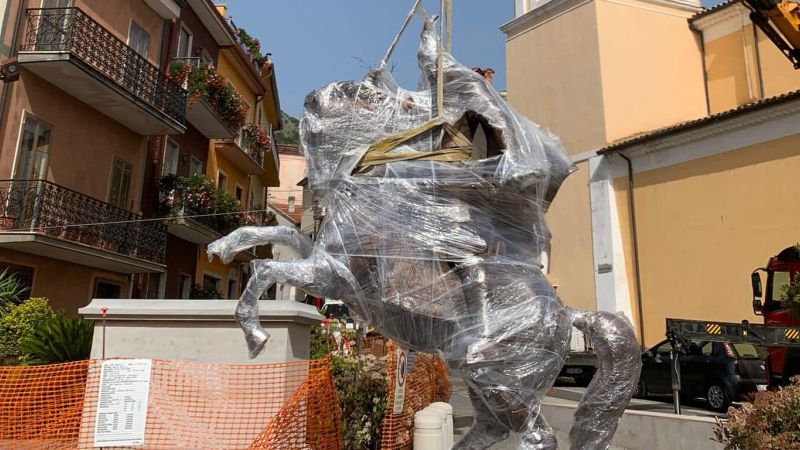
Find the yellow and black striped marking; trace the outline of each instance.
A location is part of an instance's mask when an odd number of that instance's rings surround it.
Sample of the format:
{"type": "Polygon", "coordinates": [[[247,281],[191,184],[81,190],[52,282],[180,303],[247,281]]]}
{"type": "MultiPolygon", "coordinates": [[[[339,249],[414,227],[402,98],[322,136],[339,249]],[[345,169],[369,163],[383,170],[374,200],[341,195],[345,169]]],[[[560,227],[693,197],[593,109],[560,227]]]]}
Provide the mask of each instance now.
{"type": "Polygon", "coordinates": [[[785,333],[784,333],[786,338],[791,341],[794,341],[800,339],[800,330],[796,329],[786,329],[785,333]]]}
{"type": "Polygon", "coordinates": [[[717,324],[712,323],[708,323],[707,325],[706,323],[706,332],[710,334],[714,334],[717,335],[721,334],[721,326],[717,324]]]}

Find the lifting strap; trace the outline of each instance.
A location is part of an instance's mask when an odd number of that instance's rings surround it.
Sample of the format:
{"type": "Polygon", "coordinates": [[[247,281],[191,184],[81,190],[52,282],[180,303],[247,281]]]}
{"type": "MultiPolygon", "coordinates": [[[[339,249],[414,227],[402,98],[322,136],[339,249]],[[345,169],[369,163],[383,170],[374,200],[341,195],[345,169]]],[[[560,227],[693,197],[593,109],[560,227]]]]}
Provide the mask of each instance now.
{"type": "MultiPolygon", "coordinates": [[[[470,140],[457,129],[443,120],[442,115],[444,107],[444,51],[443,42],[446,34],[446,43],[447,51],[451,51],[451,32],[452,0],[441,0],[440,31],[441,35],[438,40],[437,75],[437,102],[436,117],[417,127],[386,137],[371,145],[356,167],[361,168],[401,161],[421,160],[430,161],[443,161],[447,162],[464,161],[470,159],[474,149],[470,140]],[[410,151],[398,153],[388,153],[393,149],[429,131],[442,129],[451,139],[455,146],[430,152],[410,151]]],[[[398,33],[389,48],[381,63],[381,67],[385,66],[395,49],[401,37],[406,30],[414,15],[418,13],[421,6],[421,0],[417,0],[412,8],[398,33]]]]}
{"type": "Polygon", "coordinates": [[[384,138],[371,145],[358,164],[360,168],[402,161],[419,160],[452,162],[469,160],[474,148],[470,140],[456,128],[437,117],[419,126],[384,138]],[[411,151],[395,153],[388,153],[393,149],[425,133],[437,129],[442,129],[451,139],[455,146],[430,152],[411,151]]]}

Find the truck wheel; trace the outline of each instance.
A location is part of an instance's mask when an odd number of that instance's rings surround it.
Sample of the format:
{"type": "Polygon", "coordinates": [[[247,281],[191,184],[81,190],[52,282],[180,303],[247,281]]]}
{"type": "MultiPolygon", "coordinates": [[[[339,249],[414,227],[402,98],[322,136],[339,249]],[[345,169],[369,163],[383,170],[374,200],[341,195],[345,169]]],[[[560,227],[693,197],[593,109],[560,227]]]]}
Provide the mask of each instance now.
{"type": "Polygon", "coordinates": [[[645,381],[640,377],[637,384],[636,389],[634,392],[633,397],[636,398],[641,399],[646,397],[647,395],[645,381]]]}
{"type": "Polygon", "coordinates": [[[800,375],[800,359],[796,356],[788,360],[786,365],[785,365],[783,373],[783,381],[784,385],[790,385],[792,377],[800,375]]]}
{"type": "Polygon", "coordinates": [[[713,384],[707,388],[706,399],[709,406],[714,410],[720,412],[726,412],[731,403],[730,399],[726,390],[722,384],[713,384]]]}

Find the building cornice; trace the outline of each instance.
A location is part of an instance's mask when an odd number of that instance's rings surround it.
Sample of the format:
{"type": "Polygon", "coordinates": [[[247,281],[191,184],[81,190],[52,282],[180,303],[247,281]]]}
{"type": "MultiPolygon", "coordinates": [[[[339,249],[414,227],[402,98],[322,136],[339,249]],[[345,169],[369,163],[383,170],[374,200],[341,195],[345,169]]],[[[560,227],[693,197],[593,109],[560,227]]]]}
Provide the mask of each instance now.
{"type": "MultiPolygon", "coordinates": [[[[776,124],[786,119],[800,115],[800,90],[767,100],[770,104],[763,105],[759,104],[749,105],[714,116],[663,130],[658,132],[615,145],[597,152],[602,155],[623,152],[630,157],[635,157],[662,152],[712,138],[718,139],[723,136],[762,125],[776,124]]],[[[783,136],[777,134],[773,136],[765,136],[766,139],[776,139],[783,136]]],[[[742,141],[741,147],[752,145],[742,141]]]]}
{"type": "Polygon", "coordinates": [[[691,26],[700,31],[704,31],[712,27],[729,21],[733,19],[739,20],[738,24],[740,27],[744,24],[740,21],[742,16],[746,17],[749,23],[749,11],[741,2],[737,1],[726,4],[718,9],[709,10],[690,19],[691,26]]]}
{"type": "MultiPolygon", "coordinates": [[[[500,29],[506,34],[508,39],[515,37],[522,33],[538,26],[563,14],[594,0],[552,0],[544,4],[535,8],[521,16],[501,26],[500,29]]],[[[617,3],[630,3],[630,6],[637,6],[632,3],[640,3],[672,8],[689,13],[696,13],[702,10],[700,3],[695,0],[636,0],[629,2],[614,2],[617,3]]]]}
{"type": "Polygon", "coordinates": [[[571,10],[596,0],[552,0],[544,5],[535,8],[519,17],[501,26],[500,30],[504,32],[509,39],[571,10]]]}

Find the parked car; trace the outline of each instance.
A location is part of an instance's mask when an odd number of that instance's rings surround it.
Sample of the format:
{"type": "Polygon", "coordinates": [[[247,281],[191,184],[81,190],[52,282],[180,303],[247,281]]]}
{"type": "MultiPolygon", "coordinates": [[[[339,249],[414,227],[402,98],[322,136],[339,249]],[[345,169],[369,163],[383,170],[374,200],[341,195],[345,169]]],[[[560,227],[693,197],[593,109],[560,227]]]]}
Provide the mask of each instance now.
{"type": "MultiPolygon", "coordinates": [[[[716,411],[726,411],[733,401],[746,400],[753,392],[766,390],[767,384],[765,365],[767,350],[763,347],[747,343],[735,343],[694,340],[689,343],[686,355],[681,355],[681,398],[704,398],[710,408],[716,411]]],[[[639,398],[651,395],[667,395],[672,394],[670,366],[670,345],[668,341],[663,341],[642,354],[642,371],[635,396],[639,398]]]]}
{"type": "Polygon", "coordinates": [[[351,329],[354,327],[354,322],[350,314],[349,309],[342,301],[336,300],[326,300],[319,312],[325,317],[345,321],[346,328],[351,329]]]}

